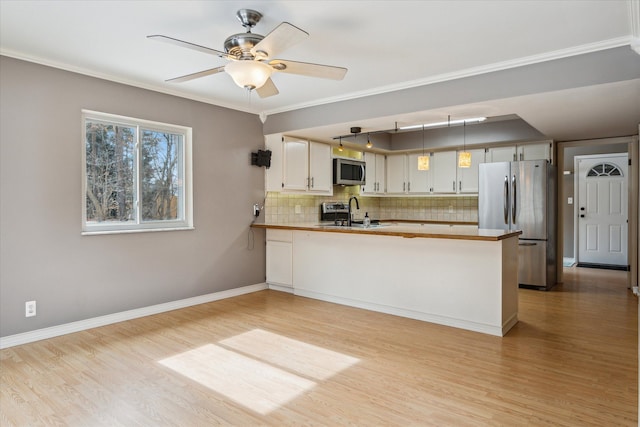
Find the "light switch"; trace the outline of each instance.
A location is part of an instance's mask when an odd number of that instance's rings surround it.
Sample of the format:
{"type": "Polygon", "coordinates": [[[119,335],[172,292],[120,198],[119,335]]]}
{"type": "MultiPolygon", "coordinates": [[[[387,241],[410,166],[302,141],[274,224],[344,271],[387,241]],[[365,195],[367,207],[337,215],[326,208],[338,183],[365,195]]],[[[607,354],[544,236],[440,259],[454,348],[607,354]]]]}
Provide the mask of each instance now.
{"type": "Polygon", "coordinates": [[[572,197],[568,197],[567,201],[569,205],[573,204],[573,199],[572,197]]]}

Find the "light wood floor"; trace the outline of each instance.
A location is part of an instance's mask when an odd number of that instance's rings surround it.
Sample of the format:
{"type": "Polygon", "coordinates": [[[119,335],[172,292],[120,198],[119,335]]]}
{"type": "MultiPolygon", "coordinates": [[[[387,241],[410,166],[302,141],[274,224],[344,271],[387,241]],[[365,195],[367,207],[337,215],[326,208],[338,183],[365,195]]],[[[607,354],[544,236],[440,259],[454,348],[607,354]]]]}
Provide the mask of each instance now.
{"type": "Polygon", "coordinates": [[[265,291],[1,350],[0,426],[53,425],[84,426],[120,425],[124,426],[295,425],[414,425],[463,426],[506,425],[637,426],[638,386],[637,300],[626,287],[626,272],[565,268],[565,283],[549,292],[520,290],[520,321],[505,338],[500,338],[312,300],[273,291],[265,291]]]}

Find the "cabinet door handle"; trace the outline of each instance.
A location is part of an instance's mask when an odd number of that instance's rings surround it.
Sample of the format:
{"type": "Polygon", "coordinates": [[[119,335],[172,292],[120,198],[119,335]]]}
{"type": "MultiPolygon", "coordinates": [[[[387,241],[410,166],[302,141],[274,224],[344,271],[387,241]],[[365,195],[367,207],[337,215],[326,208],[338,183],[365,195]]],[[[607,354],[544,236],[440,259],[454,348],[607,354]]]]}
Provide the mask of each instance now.
{"type": "Polygon", "coordinates": [[[307,179],[307,188],[310,188],[310,180],[308,176],[307,179]]]}
{"type": "Polygon", "coordinates": [[[459,181],[459,191],[461,191],[461,181],[459,181]]]}
{"type": "Polygon", "coordinates": [[[453,181],[453,190],[455,193],[456,190],[455,181],[453,181]]]}
{"type": "Polygon", "coordinates": [[[406,182],[403,182],[403,192],[406,191],[406,182]]]}
{"type": "Polygon", "coordinates": [[[410,181],[407,185],[407,191],[410,192],[410,181]]]}
{"type": "Polygon", "coordinates": [[[311,188],[314,188],[314,177],[311,177],[311,188]]]}

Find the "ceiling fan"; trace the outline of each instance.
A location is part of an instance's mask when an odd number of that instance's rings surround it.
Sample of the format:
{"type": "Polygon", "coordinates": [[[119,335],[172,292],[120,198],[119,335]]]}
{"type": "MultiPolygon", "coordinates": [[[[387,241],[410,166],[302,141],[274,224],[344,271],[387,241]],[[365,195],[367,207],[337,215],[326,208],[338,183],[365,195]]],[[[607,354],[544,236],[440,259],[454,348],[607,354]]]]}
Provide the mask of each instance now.
{"type": "Polygon", "coordinates": [[[284,59],[273,59],[276,55],[306,38],[310,34],[287,22],[282,22],[266,36],[252,33],[251,29],[261,20],[262,14],[254,10],[248,9],[239,9],[236,15],[247,31],[229,36],[224,43],[224,52],[163,35],[149,35],[147,38],[164,42],[184,47],[220,57],[230,61],[225,65],[170,79],[166,82],[184,82],[198,78],[223,72],[228,73],[237,85],[250,91],[255,89],[261,99],[280,93],[271,79],[272,72],[278,72],[330,79],[339,80],[343,79],[348,69],[341,67],[292,61],[284,59]]]}

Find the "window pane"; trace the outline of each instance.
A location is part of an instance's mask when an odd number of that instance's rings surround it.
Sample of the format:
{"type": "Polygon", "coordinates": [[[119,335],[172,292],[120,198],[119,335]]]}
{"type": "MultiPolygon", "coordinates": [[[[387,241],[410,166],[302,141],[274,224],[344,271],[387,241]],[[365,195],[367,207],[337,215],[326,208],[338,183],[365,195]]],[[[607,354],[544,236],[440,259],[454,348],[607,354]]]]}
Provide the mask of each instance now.
{"type": "Polygon", "coordinates": [[[143,129],[141,132],[142,160],[140,177],[141,177],[141,193],[142,200],[141,211],[142,221],[158,221],[182,219],[182,175],[180,153],[182,153],[183,135],[143,129]]]}
{"type": "Polygon", "coordinates": [[[135,220],[134,190],[135,162],[135,127],[97,122],[88,120],[86,124],[86,202],[86,222],[119,222],[135,220]]]}

